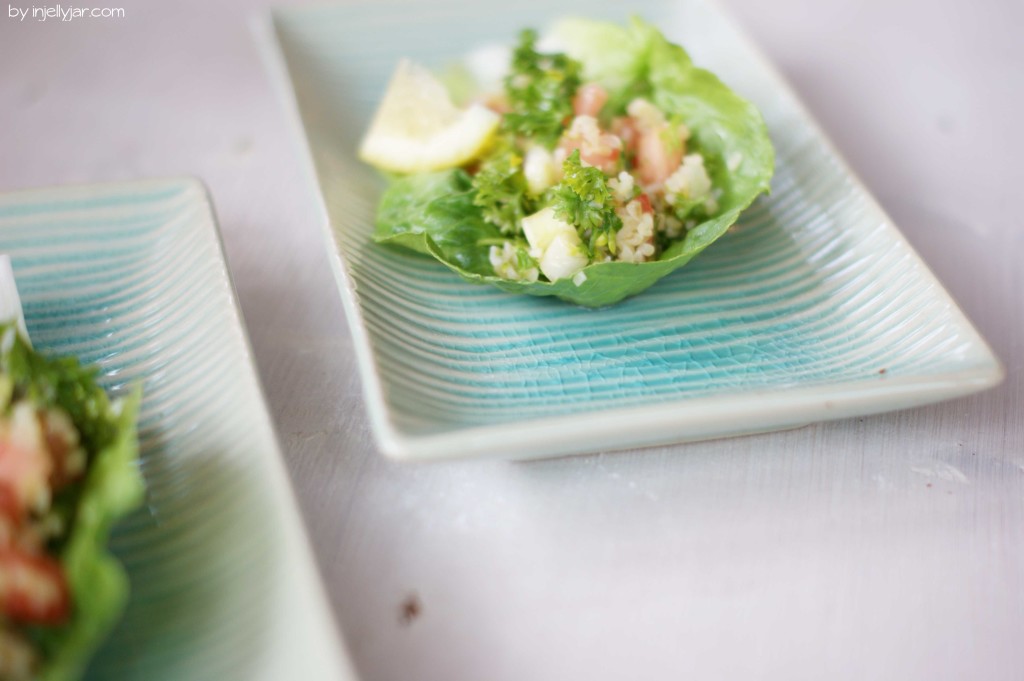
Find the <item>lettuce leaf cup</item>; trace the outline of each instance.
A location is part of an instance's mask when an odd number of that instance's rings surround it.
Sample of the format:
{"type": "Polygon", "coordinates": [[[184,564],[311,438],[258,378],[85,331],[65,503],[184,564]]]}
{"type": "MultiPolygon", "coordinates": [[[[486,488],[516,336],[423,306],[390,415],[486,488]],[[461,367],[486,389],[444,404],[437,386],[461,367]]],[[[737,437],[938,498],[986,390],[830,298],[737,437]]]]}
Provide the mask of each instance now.
{"type": "Polygon", "coordinates": [[[142,502],[143,483],[135,464],[137,453],[136,421],[140,395],[137,389],[125,399],[112,402],[96,380],[96,369],[81,366],[74,358],[48,358],[33,350],[14,322],[0,324],[0,679],[62,681],[79,678],[92,653],[117,621],[127,601],[128,583],[123,569],[106,548],[112,523],[142,502]]]}
{"type": "Polygon", "coordinates": [[[426,71],[402,62],[360,149],[362,158],[388,174],[389,183],[379,203],[374,240],[430,255],[464,278],[515,293],[555,297],[590,308],[610,305],[644,290],[683,265],[724,234],[758,195],[769,190],[774,167],[774,152],[761,114],[711,73],[693,65],[684,49],[638,18],[623,26],[574,18],[560,23],[543,40],[527,29],[511,54],[493,53],[449,74],[447,91],[426,71]]]}

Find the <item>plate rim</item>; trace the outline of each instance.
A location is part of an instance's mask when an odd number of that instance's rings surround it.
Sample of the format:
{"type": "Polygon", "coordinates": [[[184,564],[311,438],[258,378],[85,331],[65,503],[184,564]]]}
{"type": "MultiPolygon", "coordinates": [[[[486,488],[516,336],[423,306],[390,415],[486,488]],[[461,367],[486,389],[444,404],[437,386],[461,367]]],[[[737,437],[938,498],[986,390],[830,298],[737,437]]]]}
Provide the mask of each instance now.
{"type": "MultiPolygon", "coordinates": [[[[266,455],[259,455],[263,481],[280,524],[283,539],[288,543],[290,557],[277,560],[292,560],[292,569],[302,571],[302,584],[311,595],[309,606],[316,611],[307,614],[315,623],[315,628],[323,632],[320,643],[323,661],[329,660],[332,668],[325,670],[325,679],[355,679],[339,627],[331,609],[322,574],[317,563],[308,531],[303,520],[292,480],[286,466],[275,422],[269,407],[228,259],[211,191],[201,178],[186,173],[166,176],[152,176],[123,180],[111,180],[17,188],[0,192],[0,205],[14,203],[23,198],[39,201],[58,200],[64,198],[85,199],[126,189],[126,193],[179,188],[186,203],[198,211],[195,221],[202,223],[195,229],[208,232],[215,245],[214,254],[219,272],[227,286],[227,296],[233,317],[223,321],[237,332],[243,351],[238,359],[254,381],[256,411],[270,435],[266,455]]],[[[281,583],[287,583],[282,572],[281,583]]]]}
{"type": "Polygon", "coordinates": [[[802,125],[822,144],[839,169],[866,200],[867,207],[883,219],[887,235],[904,248],[926,282],[948,306],[956,324],[967,333],[979,356],[974,366],[933,376],[879,377],[889,388],[884,392],[902,399],[872,408],[869,399],[877,393],[875,380],[848,381],[791,390],[755,390],[661,401],[653,405],[603,408],[553,417],[515,420],[478,426],[454,427],[436,434],[408,434],[399,429],[392,419],[369,333],[356,296],[355,285],[330,218],[281,37],[279,15],[312,13],[327,7],[350,7],[359,5],[322,2],[301,6],[275,6],[253,18],[252,28],[274,90],[285,109],[287,123],[299,148],[305,180],[315,193],[322,239],[329,251],[328,257],[353,341],[367,413],[380,451],[390,458],[403,461],[472,458],[528,459],[623,450],[788,429],[811,423],[901,410],[961,397],[997,386],[1006,378],[1003,363],[852,168],[806,106],[802,99],[727,8],[718,0],[692,0],[717,13],[734,34],[739,45],[753,54],[773,86],[789,98],[802,125]],[[741,416],[783,417],[785,424],[746,430],[734,428],[687,435],[688,410],[721,411],[723,401],[735,409],[737,404],[784,393],[789,401],[787,408],[746,410],[741,416]],[[640,418],[657,413],[659,432],[649,437],[635,437],[626,442],[609,445],[609,437],[623,428],[619,420],[640,418]],[[801,409],[805,417],[795,418],[801,409]]]}

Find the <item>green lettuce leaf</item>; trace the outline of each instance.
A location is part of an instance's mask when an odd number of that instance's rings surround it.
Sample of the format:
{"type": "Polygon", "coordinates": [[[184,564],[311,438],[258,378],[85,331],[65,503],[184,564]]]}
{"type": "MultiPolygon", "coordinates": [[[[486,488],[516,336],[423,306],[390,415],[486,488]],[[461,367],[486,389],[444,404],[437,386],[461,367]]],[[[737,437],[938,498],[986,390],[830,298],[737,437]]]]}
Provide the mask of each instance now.
{"type": "Polygon", "coordinates": [[[374,239],[379,242],[400,245],[435,257],[465,277],[475,280],[499,279],[494,273],[488,257],[490,243],[495,243],[503,238],[499,228],[485,221],[481,209],[473,203],[474,196],[469,175],[464,170],[456,170],[410,175],[397,179],[385,190],[379,205],[374,239]]]}
{"type": "Polygon", "coordinates": [[[71,621],[54,642],[53,653],[42,675],[43,681],[67,681],[79,677],[90,657],[118,620],[127,602],[129,585],[122,566],[106,549],[112,524],[141,503],[144,491],[142,479],[135,465],[138,452],[136,421],[142,391],[135,389],[129,398],[122,401],[120,414],[111,414],[115,436],[94,455],[78,501],[74,524],[61,558],[74,602],[75,611],[71,621]]]}
{"type": "Polygon", "coordinates": [[[43,663],[39,678],[43,681],[68,681],[79,677],[93,653],[119,618],[127,601],[129,586],[123,568],[106,548],[113,523],[141,503],[144,490],[142,479],[136,465],[138,450],[136,423],[141,392],[137,387],[125,398],[113,403],[96,380],[96,369],[82,366],[73,358],[50,359],[32,350],[8,324],[0,328],[5,348],[2,358],[2,370],[16,392],[42,406],[59,406],[69,414],[78,429],[89,457],[87,473],[81,483],[69,490],[70,498],[55,498],[55,508],[62,503],[68,515],[69,531],[58,549],[74,608],[69,622],[59,627],[36,627],[27,633],[41,648],[43,663]]]}
{"type": "Polygon", "coordinates": [[[484,221],[473,204],[470,178],[462,169],[395,179],[385,191],[378,211],[375,241],[400,245],[433,256],[469,281],[489,284],[514,293],[556,297],[588,307],[607,306],[642,291],[686,263],[726,232],[757,196],[769,190],[774,168],[774,153],[764,121],[755,107],[724,85],[714,74],[694,66],[684,49],[667,41],[657,29],[637,18],[625,26],[579,19],[565,21],[555,28],[555,37],[567,54],[583,63],[585,79],[598,81],[612,94],[605,111],[620,112],[635,96],[646,96],[670,116],[684,120],[691,132],[688,148],[701,152],[715,188],[721,191],[718,213],[694,227],[662,253],[658,260],[644,263],[606,262],[592,264],[583,269],[586,279],[578,286],[569,280],[517,282],[496,277],[489,263],[487,241],[502,237],[498,230],[484,221]]]}

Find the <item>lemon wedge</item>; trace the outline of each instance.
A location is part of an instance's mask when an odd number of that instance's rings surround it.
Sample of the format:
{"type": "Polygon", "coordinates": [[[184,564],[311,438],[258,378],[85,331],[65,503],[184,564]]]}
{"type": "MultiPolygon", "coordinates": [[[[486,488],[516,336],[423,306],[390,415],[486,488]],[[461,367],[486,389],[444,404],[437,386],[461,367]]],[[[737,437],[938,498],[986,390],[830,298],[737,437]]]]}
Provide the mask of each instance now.
{"type": "Polygon", "coordinates": [[[401,60],[358,152],[361,159],[381,169],[401,173],[411,173],[445,169],[462,165],[476,158],[486,147],[500,122],[500,115],[480,104],[473,104],[463,110],[455,106],[444,86],[426,69],[407,60],[401,60]]]}
{"type": "Polygon", "coordinates": [[[14,321],[23,338],[27,343],[29,338],[27,331],[20,298],[17,288],[9,255],[4,254],[0,256],[0,323],[14,321]]]}

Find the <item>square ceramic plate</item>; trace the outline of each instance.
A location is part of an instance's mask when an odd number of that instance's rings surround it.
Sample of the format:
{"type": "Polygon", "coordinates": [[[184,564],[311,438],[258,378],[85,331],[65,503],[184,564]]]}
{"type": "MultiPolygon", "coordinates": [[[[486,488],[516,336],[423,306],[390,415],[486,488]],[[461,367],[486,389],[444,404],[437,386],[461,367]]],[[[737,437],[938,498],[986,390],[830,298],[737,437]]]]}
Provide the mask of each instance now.
{"type": "Polygon", "coordinates": [[[701,1],[607,3],[578,1],[522,0],[498,3],[379,2],[276,10],[269,37],[276,42],[274,69],[298,115],[323,200],[337,278],[355,340],[370,412],[382,451],[395,457],[423,459],[468,455],[528,457],[614,449],[792,427],[809,422],[908,407],[962,395],[997,384],[1003,372],[994,355],[883,212],[836,155],[788,87],[720,10],[701,1]],[[516,296],[465,283],[432,260],[374,245],[369,238],[382,181],[353,154],[398,59],[404,56],[437,69],[484,43],[513,40],[520,27],[540,27],[564,14],[624,21],[632,12],[649,20],[762,110],[778,153],[772,195],[755,203],[734,230],[685,267],[642,294],[610,308],[590,311],[552,300],[516,296]]]}
{"type": "Polygon", "coordinates": [[[30,336],[42,352],[76,356],[100,367],[102,383],[115,393],[141,381],[143,392],[140,420],[140,463],[147,485],[146,506],[117,525],[111,545],[127,569],[132,591],[125,615],[91,665],[87,678],[156,680],[240,679],[350,679],[301,524],[261,393],[210,206],[203,187],[195,180],[179,179],[17,192],[0,196],[0,251],[11,255],[30,336]]]}

